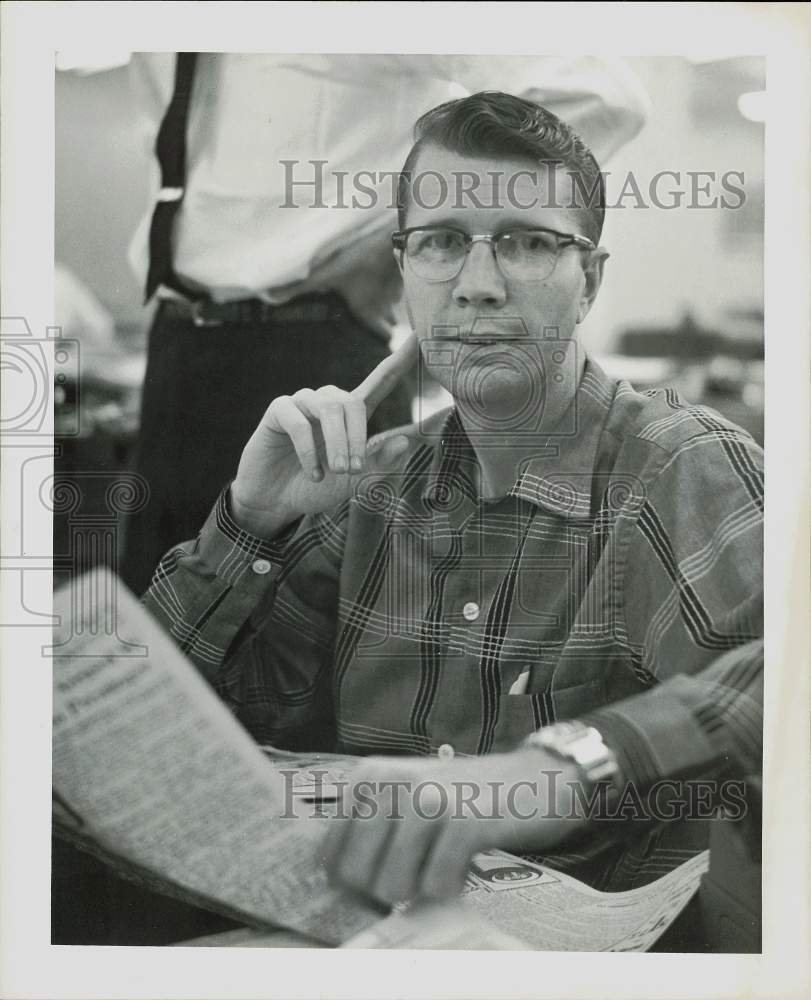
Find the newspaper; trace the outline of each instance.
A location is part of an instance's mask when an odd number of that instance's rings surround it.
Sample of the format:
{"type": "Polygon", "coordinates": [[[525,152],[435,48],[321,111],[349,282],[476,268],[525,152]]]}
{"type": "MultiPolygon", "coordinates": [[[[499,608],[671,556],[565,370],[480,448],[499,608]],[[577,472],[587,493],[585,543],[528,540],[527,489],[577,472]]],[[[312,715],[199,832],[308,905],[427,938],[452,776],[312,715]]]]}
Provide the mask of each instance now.
{"type": "Polygon", "coordinates": [[[342,947],[369,948],[482,948],[486,945],[471,943],[471,932],[486,939],[487,926],[498,933],[502,946],[512,940],[514,947],[548,951],[647,951],[670,925],[698,888],[702,874],[708,870],[707,850],[651,884],[622,893],[601,893],[570,877],[499,851],[476,857],[461,901],[422,909],[419,905],[391,915],[348,941],[342,947]],[[471,912],[481,919],[472,922],[471,912]]]}
{"type": "Polygon", "coordinates": [[[325,826],[317,820],[279,819],[285,809],[284,780],[202,678],[130,593],[108,572],[100,570],[55,593],[54,687],[53,780],[58,819],[81,835],[90,836],[100,847],[197,895],[213,899],[259,923],[289,928],[334,945],[380,918],[380,911],[329,886],[318,857],[325,826]]]}
{"type": "MultiPolygon", "coordinates": [[[[708,870],[709,852],[705,851],[653,883],[626,892],[602,893],[571,877],[499,850],[476,856],[466,882],[462,904],[421,905],[394,914],[342,945],[346,947],[478,948],[485,949],[510,947],[560,951],[647,951],[674,920],[698,888],[702,875],[708,870]]],[[[290,777],[291,793],[306,803],[320,802],[326,816],[358,758],[346,755],[289,753],[267,745],[263,749],[273,765],[290,777]]]]}
{"type": "Polygon", "coordinates": [[[55,594],[53,779],[55,822],[74,839],[152,887],[235,917],[259,930],[210,937],[195,943],[243,946],[283,945],[294,938],[267,932],[284,927],[310,941],[361,948],[450,948],[645,951],[685,906],[707,868],[707,851],[648,886],[625,893],[601,893],[574,879],[500,851],[476,856],[460,901],[400,908],[383,920],[378,908],[329,885],[320,858],[320,843],[340,786],[359,759],[348,755],[290,753],[271,747],[259,748],[170,639],[119,581],[106,570],[96,570],[55,594]],[[291,803],[307,806],[291,819],[291,803]]]}
{"type": "MultiPolygon", "coordinates": [[[[562,951],[647,951],[672,923],[696,891],[709,864],[709,851],[702,852],[655,882],[624,892],[602,893],[569,876],[501,851],[493,851],[475,856],[460,904],[425,904],[401,910],[344,943],[343,947],[480,948],[507,947],[562,951]]],[[[306,802],[320,802],[326,816],[358,758],[328,754],[293,754],[268,746],[263,748],[272,764],[290,776],[292,793],[306,802]]]]}

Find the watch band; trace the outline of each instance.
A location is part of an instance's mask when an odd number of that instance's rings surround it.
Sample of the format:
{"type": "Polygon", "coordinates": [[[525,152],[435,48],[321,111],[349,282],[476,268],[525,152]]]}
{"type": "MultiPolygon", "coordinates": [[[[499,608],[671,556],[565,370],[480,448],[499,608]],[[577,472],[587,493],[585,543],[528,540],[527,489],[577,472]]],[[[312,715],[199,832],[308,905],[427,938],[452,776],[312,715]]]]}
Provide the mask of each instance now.
{"type": "Polygon", "coordinates": [[[600,733],[596,728],[577,721],[555,723],[530,734],[525,741],[525,746],[543,749],[564,759],[574,761],[579,768],[585,780],[594,785],[603,782],[608,782],[618,789],[620,774],[618,761],[612,750],[606,746],[600,733]]]}

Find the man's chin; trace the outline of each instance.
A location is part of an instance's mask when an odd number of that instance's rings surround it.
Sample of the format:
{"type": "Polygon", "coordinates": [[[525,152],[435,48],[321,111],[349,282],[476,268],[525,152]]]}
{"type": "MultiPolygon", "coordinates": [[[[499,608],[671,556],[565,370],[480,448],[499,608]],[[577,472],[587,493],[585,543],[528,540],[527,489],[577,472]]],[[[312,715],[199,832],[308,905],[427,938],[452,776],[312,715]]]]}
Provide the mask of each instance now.
{"type": "Polygon", "coordinates": [[[494,367],[483,373],[474,366],[458,368],[454,385],[449,388],[461,414],[479,422],[491,423],[494,430],[537,424],[543,411],[544,393],[538,377],[530,380],[507,368],[494,367]]]}
{"type": "Polygon", "coordinates": [[[494,356],[483,350],[458,357],[454,370],[454,394],[474,398],[488,399],[496,403],[501,398],[507,399],[516,392],[522,397],[528,398],[538,394],[541,386],[541,380],[539,371],[527,363],[527,359],[521,356],[494,356]]]}

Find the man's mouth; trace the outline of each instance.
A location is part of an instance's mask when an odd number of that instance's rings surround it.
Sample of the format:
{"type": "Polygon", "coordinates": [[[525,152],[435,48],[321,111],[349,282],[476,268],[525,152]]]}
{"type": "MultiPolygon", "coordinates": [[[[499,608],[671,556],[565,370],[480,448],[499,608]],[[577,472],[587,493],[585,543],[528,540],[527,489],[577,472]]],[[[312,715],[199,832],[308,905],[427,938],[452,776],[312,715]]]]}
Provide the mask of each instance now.
{"type": "Polygon", "coordinates": [[[481,317],[476,318],[470,327],[450,326],[435,328],[432,339],[446,341],[454,341],[465,344],[488,346],[529,340],[529,333],[523,320],[519,317],[481,317]]]}
{"type": "Polygon", "coordinates": [[[482,335],[471,335],[460,337],[458,342],[469,345],[476,345],[489,346],[503,344],[514,343],[525,340],[525,338],[500,336],[490,337],[482,335]]]}

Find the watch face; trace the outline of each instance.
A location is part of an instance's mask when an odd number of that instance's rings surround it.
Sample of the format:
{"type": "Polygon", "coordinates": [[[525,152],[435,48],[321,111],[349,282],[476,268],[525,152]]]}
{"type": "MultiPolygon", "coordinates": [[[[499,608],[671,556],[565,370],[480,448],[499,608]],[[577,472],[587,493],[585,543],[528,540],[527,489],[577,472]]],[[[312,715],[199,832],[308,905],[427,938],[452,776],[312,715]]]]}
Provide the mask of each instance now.
{"type": "Polygon", "coordinates": [[[602,738],[598,731],[592,728],[585,728],[574,732],[563,724],[558,729],[556,725],[540,731],[530,738],[531,745],[542,747],[556,754],[572,761],[585,770],[596,769],[613,771],[617,769],[617,763],[611,750],[602,742],[602,738]]]}

